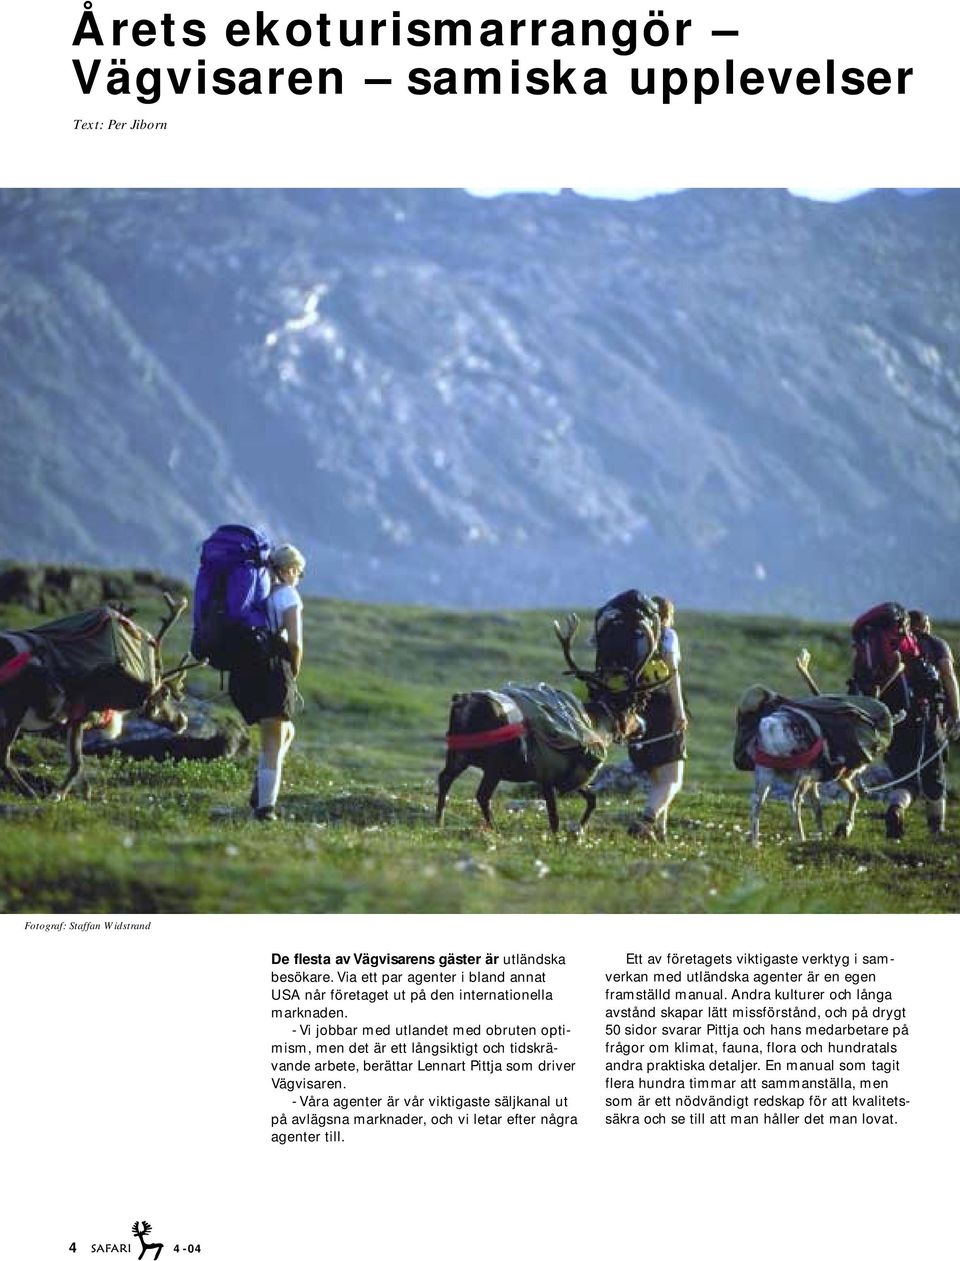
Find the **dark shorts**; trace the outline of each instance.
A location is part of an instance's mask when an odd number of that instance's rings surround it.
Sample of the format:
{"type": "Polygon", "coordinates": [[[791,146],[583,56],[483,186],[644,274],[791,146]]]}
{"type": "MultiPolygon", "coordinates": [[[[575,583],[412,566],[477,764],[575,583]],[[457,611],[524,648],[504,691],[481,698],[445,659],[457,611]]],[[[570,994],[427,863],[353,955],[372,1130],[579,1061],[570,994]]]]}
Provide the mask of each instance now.
{"type": "Polygon", "coordinates": [[[664,688],[652,695],[643,716],[646,722],[646,731],[642,741],[630,744],[628,748],[630,760],[636,770],[645,771],[686,759],[686,740],[685,731],[677,731],[679,716],[672,697],[664,688]]]}
{"type": "Polygon", "coordinates": [[[946,790],[945,769],[946,751],[935,758],[917,774],[911,774],[921,761],[926,761],[943,742],[944,734],[939,722],[914,722],[910,717],[894,727],[894,737],[886,756],[885,761],[893,779],[902,780],[900,786],[933,801],[943,798],[946,790]]]}
{"type": "Polygon", "coordinates": [[[234,670],[229,677],[229,694],[244,720],[251,726],[268,718],[293,720],[298,695],[290,664],[282,659],[250,670],[234,670]]]}

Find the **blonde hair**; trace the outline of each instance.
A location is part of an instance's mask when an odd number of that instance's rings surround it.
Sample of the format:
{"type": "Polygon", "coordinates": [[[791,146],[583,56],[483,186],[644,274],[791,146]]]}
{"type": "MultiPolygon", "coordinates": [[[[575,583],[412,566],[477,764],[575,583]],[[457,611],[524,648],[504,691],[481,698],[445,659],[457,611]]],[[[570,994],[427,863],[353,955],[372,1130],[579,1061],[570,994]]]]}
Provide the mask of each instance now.
{"type": "Polygon", "coordinates": [[[662,621],[672,621],[675,611],[673,602],[666,597],[659,595],[654,595],[653,600],[658,609],[662,621]]]}
{"type": "Polygon", "coordinates": [[[282,570],[290,568],[298,568],[301,572],[305,571],[306,563],[304,556],[295,546],[289,543],[284,543],[272,548],[270,555],[270,565],[273,571],[278,573],[282,570]]]}

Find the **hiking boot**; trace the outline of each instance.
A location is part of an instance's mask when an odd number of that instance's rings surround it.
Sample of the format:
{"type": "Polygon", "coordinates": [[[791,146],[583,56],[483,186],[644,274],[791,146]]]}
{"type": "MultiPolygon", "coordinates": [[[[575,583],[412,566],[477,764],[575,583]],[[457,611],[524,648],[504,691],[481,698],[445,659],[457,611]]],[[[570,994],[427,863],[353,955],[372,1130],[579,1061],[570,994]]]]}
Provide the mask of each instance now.
{"type": "Polygon", "coordinates": [[[641,816],[640,818],[629,825],[627,830],[629,836],[643,840],[651,840],[658,839],[656,830],[655,821],[645,816],[641,816]]]}
{"type": "Polygon", "coordinates": [[[260,822],[274,822],[278,820],[278,815],[276,809],[272,806],[261,807],[255,808],[255,819],[260,822]]]}
{"type": "Polygon", "coordinates": [[[902,807],[896,805],[889,805],[885,815],[885,830],[887,839],[901,840],[904,835],[904,819],[902,807]]]}

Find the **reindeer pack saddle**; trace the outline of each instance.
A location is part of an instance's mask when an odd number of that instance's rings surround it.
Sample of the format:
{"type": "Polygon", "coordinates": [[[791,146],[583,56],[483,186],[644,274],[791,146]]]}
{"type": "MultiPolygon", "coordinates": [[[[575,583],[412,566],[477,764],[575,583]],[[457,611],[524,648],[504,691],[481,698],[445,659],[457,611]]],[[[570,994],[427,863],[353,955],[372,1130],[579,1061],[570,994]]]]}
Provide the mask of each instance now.
{"type": "Polygon", "coordinates": [[[733,760],[738,769],[752,771],[758,763],[782,770],[794,770],[820,760],[838,773],[844,769],[855,769],[881,756],[889,746],[893,735],[893,718],[887,706],[874,698],[861,696],[829,695],[790,699],[760,685],[754,685],[743,694],[738,705],[733,760]],[[760,750],[762,745],[769,745],[773,756],[760,750]],[[776,724],[769,721],[775,716],[779,719],[776,724]]]}
{"type": "MultiPolygon", "coordinates": [[[[593,727],[582,703],[572,694],[541,682],[537,684],[520,684],[510,682],[497,692],[487,693],[500,711],[505,722],[522,723],[524,748],[539,781],[554,783],[560,792],[566,791],[565,782],[567,773],[573,773],[570,758],[571,751],[577,755],[577,761],[587,766],[593,774],[603,764],[608,747],[593,727]]],[[[584,782],[582,776],[577,781],[577,787],[584,782]]]]}
{"type": "Polygon", "coordinates": [[[108,606],[99,606],[29,630],[5,633],[2,637],[8,641],[24,664],[31,659],[39,660],[50,672],[54,680],[71,695],[81,695],[86,708],[97,710],[109,707],[122,710],[138,708],[144,704],[157,683],[156,643],[153,637],[123,614],[108,606]]]}

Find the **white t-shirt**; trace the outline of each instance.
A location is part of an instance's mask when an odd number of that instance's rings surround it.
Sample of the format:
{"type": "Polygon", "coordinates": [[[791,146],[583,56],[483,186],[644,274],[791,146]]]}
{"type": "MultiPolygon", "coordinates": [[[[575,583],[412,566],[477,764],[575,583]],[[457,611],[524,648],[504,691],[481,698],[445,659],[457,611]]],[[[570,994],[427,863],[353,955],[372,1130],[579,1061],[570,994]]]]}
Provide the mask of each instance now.
{"type": "Polygon", "coordinates": [[[661,639],[661,656],[674,668],[679,669],[681,657],[678,635],[673,627],[667,627],[662,630],[661,639]]]}
{"type": "Polygon", "coordinates": [[[296,588],[286,584],[277,584],[272,589],[266,601],[266,609],[268,624],[271,630],[281,633],[286,638],[286,630],[284,626],[284,613],[291,608],[296,609],[296,619],[297,643],[302,643],[302,600],[296,588]]]}

